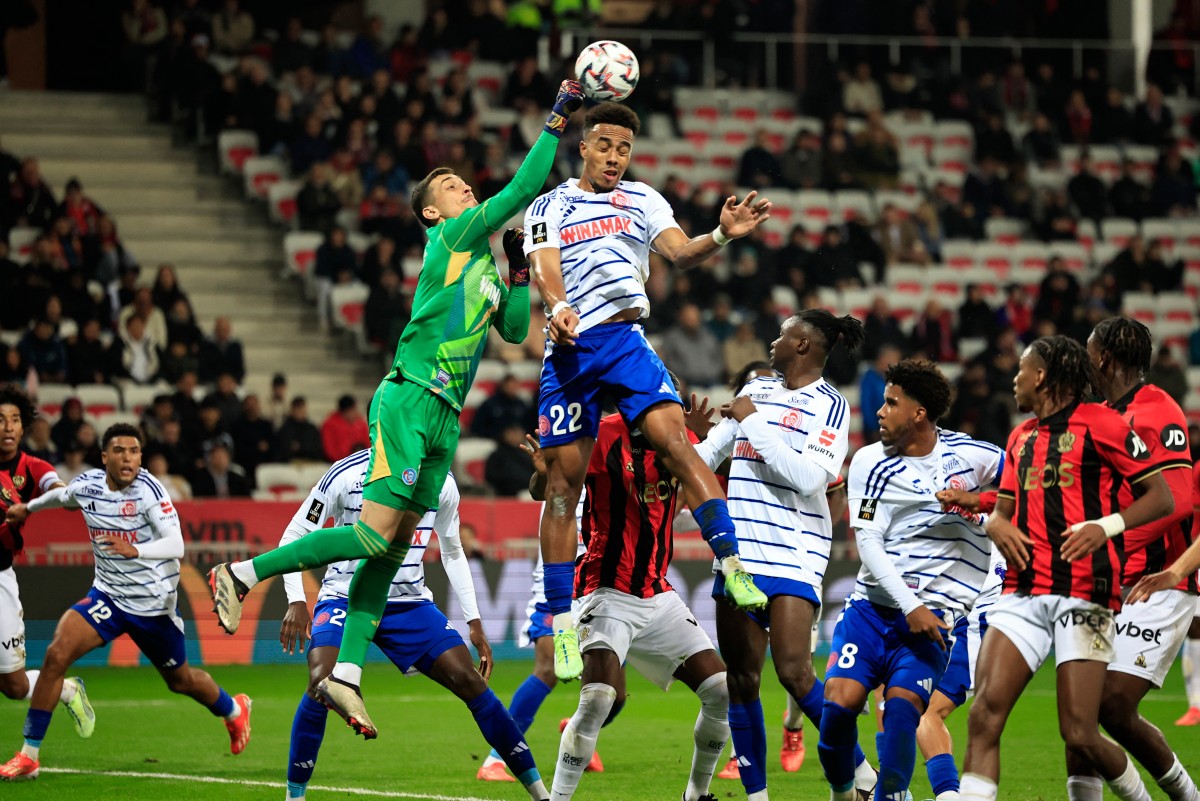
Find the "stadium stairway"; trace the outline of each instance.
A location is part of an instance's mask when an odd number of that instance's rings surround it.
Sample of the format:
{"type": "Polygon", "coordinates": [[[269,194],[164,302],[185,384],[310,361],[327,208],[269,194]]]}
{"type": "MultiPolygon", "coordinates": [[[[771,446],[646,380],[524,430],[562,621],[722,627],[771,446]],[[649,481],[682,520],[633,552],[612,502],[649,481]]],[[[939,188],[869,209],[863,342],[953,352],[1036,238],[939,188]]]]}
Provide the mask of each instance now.
{"type": "Polygon", "coordinates": [[[381,375],[378,361],[366,362],[350,348],[341,349],[330,337],[319,335],[311,306],[302,301],[296,283],[282,278],[282,234],[269,224],[264,210],[246,205],[239,191],[224,178],[199,169],[194,147],[173,147],[168,126],[146,123],[144,99],[134,96],[48,92],[0,92],[0,146],[19,157],[38,156],[44,177],[60,200],[67,180],[78,176],[86,194],[114,217],[121,239],[142,267],[141,284],[152,284],[159,263],[173,263],[203,331],[210,333],[217,316],[229,316],[245,350],[248,374],[244,389],[267,395],[273,372],[287,373],[290,393],[308,397],[310,415],[318,425],[341,393],[352,393],[365,405],[381,375]]]}

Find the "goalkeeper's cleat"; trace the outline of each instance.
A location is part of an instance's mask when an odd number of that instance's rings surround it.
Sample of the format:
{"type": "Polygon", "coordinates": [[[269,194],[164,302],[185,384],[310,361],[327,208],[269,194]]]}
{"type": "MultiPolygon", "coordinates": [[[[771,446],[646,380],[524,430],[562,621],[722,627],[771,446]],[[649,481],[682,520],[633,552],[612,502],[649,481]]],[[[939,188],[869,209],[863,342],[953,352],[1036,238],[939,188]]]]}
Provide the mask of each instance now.
{"type": "Polygon", "coordinates": [[[781,765],[784,772],[798,772],[801,768],[805,758],[806,752],[803,736],[803,729],[792,730],[784,726],[783,731],[783,743],[780,754],[781,765]]]}
{"type": "Polygon", "coordinates": [[[378,735],[378,731],[368,716],[359,687],[331,676],[318,683],[316,690],[317,699],[345,720],[355,733],[360,734],[367,740],[375,739],[378,735]]]}
{"type": "Polygon", "coordinates": [[[733,756],[727,763],[723,769],[717,774],[717,778],[724,779],[731,779],[736,780],[740,779],[740,769],[738,763],[737,758],[733,756]]]}
{"type": "Polygon", "coordinates": [[[1175,721],[1175,726],[1193,726],[1200,725],[1200,708],[1194,707],[1190,707],[1184,715],[1175,721]]]}
{"type": "Polygon", "coordinates": [[[232,574],[229,563],[221,563],[211,569],[208,575],[208,582],[214,603],[213,611],[217,615],[220,626],[229,634],[235,634],[240,624],[243,602],[250,589],[232,574]]]}
{"type": "Polygon", "coordinates": [[[583,664],[579,646],[578,632],[576,628],[558,629],[554,634],[554,668],[556,677],[563,682],[571,681],[579,678],[583,671],[583,664]]]}
{"type": "Polygon", "coordinates": [[[727,575],[725,581],[725,591],[728,598],[732,600],[739,609],[752,611],[765,608],[768,603],[768,598],[761,590],[757,588],[750,574],[743,570],[739,569],[731,572],[727,575]]]}
{"type": "Polygon", "coordinates": [[[88,698],[83,680],[79,677],[68,677],[63,682],[74,687],[75,691],[70,701],[64,703],[66,710],[72,721],[78,736],[85,739],[91,737],[95,729],[95,714],[88,698]]]}
{"type": "Polygon", "coordinates": [[[252,700],[245,694],[238,694],[233,700],[240,710],[239,716],[232,720],[226,719],[225,724],[230,737],[230,745],[231,753],[235,755],[239,754],[244,750],[250,739],[251,733],[251,717],[252,700]]]}
{"type": "Polygon", "coordinates": [[[513,776],[508,773],[505,763],[501,760],[493,760],[489,758],[480,767],[476,775],[477,780],[496,782],[514,782],[517,780],[513,776]]]}
{"type": "MultiPolygon", "coordinates": [[[[594,750],[591,758],[588,764],[585,768],[585,772],[604,772],[604,767],[598,751],[594,750]]],[[[560,734],[563,732],[569,723],[569,718],[565,718],[561,720],[559,728],[560,734]]]]}
{"type": "Polygon", "coordinates": [[[0,780],[7,781],[23,781],[36,779],[39,774],[40,763],[19,751],[9,761],[0,766],[0,780]]]}

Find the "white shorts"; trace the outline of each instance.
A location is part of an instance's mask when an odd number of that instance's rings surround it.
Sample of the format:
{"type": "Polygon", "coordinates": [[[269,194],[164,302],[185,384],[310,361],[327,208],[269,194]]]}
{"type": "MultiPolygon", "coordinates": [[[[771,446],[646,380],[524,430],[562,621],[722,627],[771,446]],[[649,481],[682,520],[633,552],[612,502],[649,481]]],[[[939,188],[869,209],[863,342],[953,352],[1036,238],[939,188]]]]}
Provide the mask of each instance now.
{"type": "Polygon", "coordinates": [[[1032,672],[1036,672],[1048,657],[1053,646],[1057,666],[1078,659],[1111,663],[1114,657],[1115,622],[1113,610],[1084,600],[1056,595],[1030,595],[1004,594],[987,612],[988,628],[1000,631],[1017,647],[1032,672]]]}
{"type": "Polygon", "coordinates": [[[576,619],[582,653],[597,647],[612,650],[623,663],[627,660],[648,680],[665,690],[672,684],[675,670],[694,654],[715,649],[712,642],[678,594],[672,590],[642,599],[608,588],[601,588],[579,600],[576,619]]]}
{"type": "Polygon", "coordinates": [[[1159,690],[1185,639],[1192,620],[1196,604],[1196,596],[1175,589],[1157,592],[1141,603],[1124,605],[1115,620],[1115,656],[1108,670],[1131,674],[1149,680],[1159,690]]]}
{"type": "Polygon", "coordinates": [[[0,674],[14,673],[24,670],[26,662],[25,629],[23,618],[23,609],[19,598],[18,585],[14,570],[11,567],[0,571],[0,674]]]}
{"type": "Polygon", "coordinates": [[[1193,614],[1194,617],[1200,617],[1200,597],[1197,597],[1195,606],[1193,614]]]}

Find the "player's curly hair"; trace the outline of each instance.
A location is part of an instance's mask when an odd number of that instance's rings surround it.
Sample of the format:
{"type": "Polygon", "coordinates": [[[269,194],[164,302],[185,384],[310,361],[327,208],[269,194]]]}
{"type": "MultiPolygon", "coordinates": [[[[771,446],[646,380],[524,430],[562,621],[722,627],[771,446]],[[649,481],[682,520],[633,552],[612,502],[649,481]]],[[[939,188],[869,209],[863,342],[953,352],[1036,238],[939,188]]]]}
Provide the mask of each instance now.
{"type": "Polygon", "coordinates": [[[141,430],[138,426],[127,423],[117,423],[110,426],[104,431],[101,442],[101,450],[106,450],[113,439],[120,437],[134,437],[138,442],[140,446],[144,440],[141,430]]]}
{"type": "Polygon", "coordinates": [[[1038,338],[1029,346],[1029,350],[1040,358],[1045,366],[1046,375],[1041,388],[1056,402],[1084,400],[1098,394],[1099,382],[1098,377],[1084,346],[1074,339],[1060,335],[1038,338]]]}
{"type": "Polygon", "coordinates": [[[1096,341],[1101,350],[1109,355],[1125,368],[1132,368],[1144,373],[1149,370],[1153,353],[1153,346],[1151,334],[1148,328],[1140,322],[1126,317],[1116,316],[1105,319],[1096,325],[1091,335],[1096,341]]]}
{"type": "Polygon", "coordinates": [[[950,408],[952,392],[951,385],[935,363],[926,360],[906,359],[888,367],[885,376],[885,381],[898,387],[907,395],[925,408],[928,419],[934,424],[943,417],[950,408]]]}
{"type": "Polygon", "coordinates": [[[808,325],[822,335],[824,350],[827,355],[840,340],[850,352],[855,352],[865,338],[865,330],[862,322],[849,315],[838,318],[826,309],[814,308],[802,310],[793,317],[808,325]]]}
{"type": "Polygon", "coordinates": [[[422,211],[428,204],[431,184],[435,179],[449,174],[453,174],[454,170],[449,167],[437,167],[425,176],[413,189],[411,195],[411,204],[414,214],[419,222],[426,228],[432,227],[435,223],[425,218],[422,211]]]}
{"type": "Polygon", "coordinates": [[[640,120],[637,114],[629,108],[616,102],[603,102],[591,108],[585,116],[584,127],[585,134],[598,124],[608,124],[629,129],[636,136],[640,131],[640,120]]]}
{"type": "Polygon", "coordinates": [[[760,370],[773,370],[769,362],[761,360],[756,360],[748,363],[735,373],[730,382],[730,387],[735,396],[741,392],[750,379],[751,375],[760,370]]]}
{"type": "Polygon", "coordinates": [[[0,386],[0,406],[7,405],[12,405],[17,408],[23,427],[28,427],[37,416],[37,409],[29,395],[17,385],[9,383],[0,386]]]}

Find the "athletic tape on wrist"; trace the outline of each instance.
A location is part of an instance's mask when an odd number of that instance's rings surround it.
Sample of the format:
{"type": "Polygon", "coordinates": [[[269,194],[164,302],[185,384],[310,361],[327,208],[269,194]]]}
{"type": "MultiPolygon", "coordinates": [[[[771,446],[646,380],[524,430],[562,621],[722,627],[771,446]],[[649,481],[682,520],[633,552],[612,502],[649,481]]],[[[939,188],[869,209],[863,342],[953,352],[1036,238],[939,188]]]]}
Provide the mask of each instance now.
{"type": "Polygon", "coordinates": [[[728,244],[731,240],[728,236],[724,235],[719,225],[711,232],[711,236],[719,247],[723,247],[728,244]]]}

